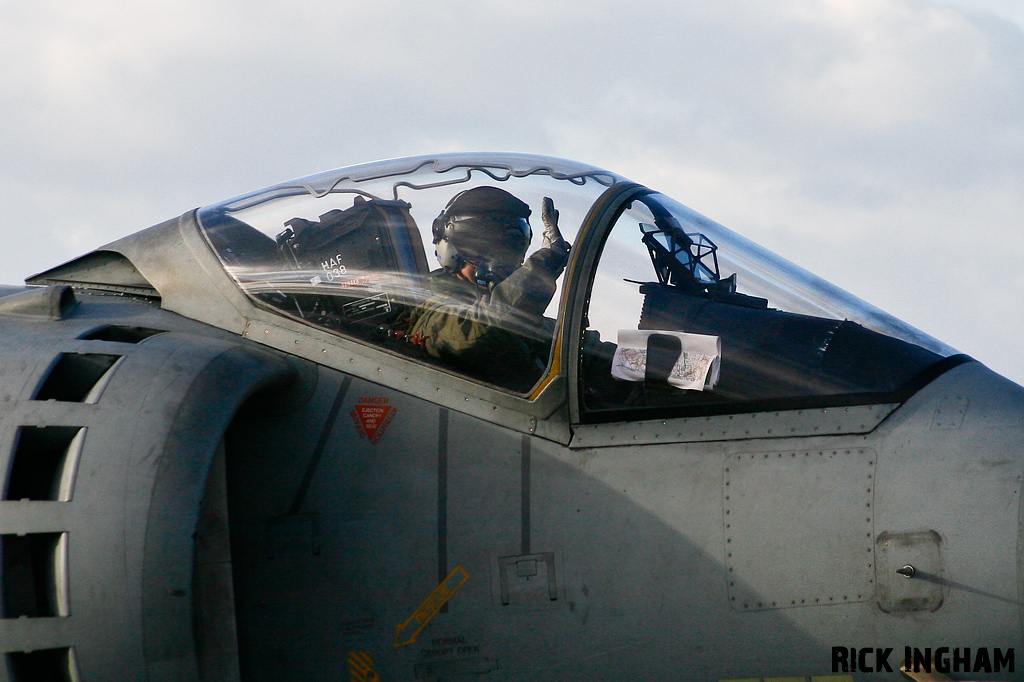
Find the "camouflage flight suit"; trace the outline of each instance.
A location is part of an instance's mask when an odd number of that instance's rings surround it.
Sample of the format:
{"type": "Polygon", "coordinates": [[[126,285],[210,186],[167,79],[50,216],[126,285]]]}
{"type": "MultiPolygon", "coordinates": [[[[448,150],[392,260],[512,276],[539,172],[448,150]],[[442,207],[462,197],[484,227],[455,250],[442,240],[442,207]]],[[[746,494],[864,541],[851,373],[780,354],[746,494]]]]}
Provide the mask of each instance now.
{"type": "Polygon", "coordinates": [[[551,343],[552,326],[542,316],[556,289],[556,280],[564,268],[568,256],[566,251],[543,247],[533,254],[507,278],[487,289],[458,278],[455,274],[442,270],[431,273],[430,285],[435,294],[412,312],[408,333],[413,341],[424,347],[428,355],[443,360],[453,368],[472,377],[520,392],[528,391],[539,378],[544,369],[551,343]]]}

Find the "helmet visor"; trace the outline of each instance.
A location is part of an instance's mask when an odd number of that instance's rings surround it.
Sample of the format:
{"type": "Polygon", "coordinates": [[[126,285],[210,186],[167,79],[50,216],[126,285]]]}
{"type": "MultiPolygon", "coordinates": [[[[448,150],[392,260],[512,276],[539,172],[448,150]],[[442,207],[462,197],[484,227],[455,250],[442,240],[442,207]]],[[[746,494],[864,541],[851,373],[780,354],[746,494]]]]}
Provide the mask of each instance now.
{"type": "Polygon", "coordinates": [[[457,251],[462,260],[480,265],[487,264],[496,273],[507,269],[508,273],[523,263],[531,234],[527,220],[506,215],[482,214],[484,215],[450,216],[447,221],[450,228],[450,241],[457,251]]]}

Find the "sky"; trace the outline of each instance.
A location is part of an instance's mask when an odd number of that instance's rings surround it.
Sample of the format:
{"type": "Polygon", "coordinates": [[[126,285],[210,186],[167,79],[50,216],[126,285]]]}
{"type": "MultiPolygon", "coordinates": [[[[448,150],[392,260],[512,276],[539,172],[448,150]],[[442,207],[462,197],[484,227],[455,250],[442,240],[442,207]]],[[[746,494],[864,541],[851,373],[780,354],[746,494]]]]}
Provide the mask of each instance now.
{"type": "Polygon", "coordinates": [[[657,189],[1019,382],[1024,383],[1024,51],[1024,3],[1012,0],[650,0],[627,4],[605,0],[469,0],[275,3],[264,0],[37,0],[0,2],[0,206],[6,247],[0,251],[0,282],[11,284],[122,236],[206,204],[314,172],[382,158],[452,151],[521,151],[563,157],[601,166],[657,189]]]}

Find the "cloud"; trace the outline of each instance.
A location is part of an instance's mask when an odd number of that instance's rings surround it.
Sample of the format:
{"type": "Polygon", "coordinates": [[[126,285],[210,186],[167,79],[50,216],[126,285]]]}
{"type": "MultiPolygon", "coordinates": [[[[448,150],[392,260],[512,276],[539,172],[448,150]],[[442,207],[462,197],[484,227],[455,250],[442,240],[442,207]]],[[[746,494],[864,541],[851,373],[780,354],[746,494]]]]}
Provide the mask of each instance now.
{"type": "Polygon", "coordinates": [[[1024,209],[1024,33],[995,0],[959,0],[956,6],[920,0],[651,2],[624,7],[609,0],[587,2],[312,2],[293,4],[187,0],[133,5],[106,0],[10,4],[0,31],[0,111],[1,179],[10,243],[0,260],[7,282],[187,209],[295,176],[376,158],[461,149],[536,151],[603,165],[667,193],[935,335],[1024,380],[1024,363],[1006,350],[1024,333],[1024,285],[1016,275],[1024,247],[1019,236],[1024,209]]]}

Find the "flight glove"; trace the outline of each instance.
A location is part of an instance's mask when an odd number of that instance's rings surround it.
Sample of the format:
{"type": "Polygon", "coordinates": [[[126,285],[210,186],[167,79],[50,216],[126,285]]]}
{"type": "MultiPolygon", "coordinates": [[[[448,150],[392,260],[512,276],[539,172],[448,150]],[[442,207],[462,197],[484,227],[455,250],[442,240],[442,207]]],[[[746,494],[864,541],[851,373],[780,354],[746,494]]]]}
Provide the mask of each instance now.
{"type": "Polygon", "coordinates": [[[542,220],[544,224],[544,228],[542,244],[542,248],[549,248],[559,253],[567,253],[570,248],[570,244],[563,238],[558,227],[558,221],[559,213],[554,207],[553,200],[548,197],[544,197],[543,201],[542,220]]]}

